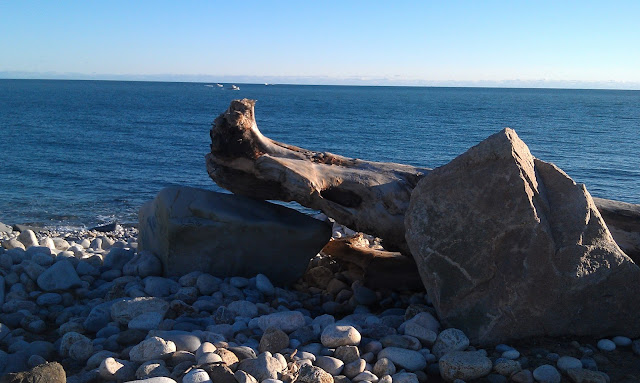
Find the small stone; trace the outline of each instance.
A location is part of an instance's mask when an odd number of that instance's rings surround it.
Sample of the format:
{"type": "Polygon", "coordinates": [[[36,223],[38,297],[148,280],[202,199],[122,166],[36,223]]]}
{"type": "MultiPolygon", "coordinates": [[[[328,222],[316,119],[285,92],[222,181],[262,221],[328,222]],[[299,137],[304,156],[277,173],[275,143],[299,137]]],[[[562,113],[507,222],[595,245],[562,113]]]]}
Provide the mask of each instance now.
{"type": "Polygon", "coordinates": [[[492,369],[492,364],[491,360],[479,352],[471,351],[450,351],[441,357],[438,362],[441,376],[447,381],[452,381],[456,379],[461,379],[466,381],[480,378],[489,374],[492,369]]]}
{"type": "Polygon", "coordinates": [[[32,230],[25,230],[27,231],[22,231],[17,238],[17,240],[23,244],[25,248],[28,248],[32,246],[39,246],[39,243],[35,234],[32,230]]]}
{"type": "Polygon", "coordinates": [[[275,289],[268,277],[263,274],[260,274],[256,275],[256,287],[258,291],[259,291],[266,296],[270,296],[274,295],[275,291],[275,289]]]}
{"type": "Polygon", "coordinates": [[[321,341],[324,346],[330,348],[335,348],[340,346],[351,345],[357,346],[361,340],[361,335],[353,326],[332,324],[327,326],[326,326],[321,335],[321,341]]]}
{"type": "Polygon", "coordinates": [[[423,343],[427,345],[433,345],[433,344],[437,338],[437,333],[417,323],[412,319],[412,320],[405,322],[404,333],[405,335],[412,336],[418,339],[423,343]]]}
{"type": "Polygon", "coordinates": [[[503,358],[499,358],[495,360],[493,367],[493,371],[499,374],[504,376],[509,377],[516,373],[520,372],[522,369],[520,362],[503,358]]]}
{"type": "Polygon", "coordinates": [[[502,353],[501,357],[506,359],[515,360],[519,358],[520,357],[520,353],[517,350],[513,349],[511,350],[507,350],[502,353]]]}
{"type": "Polygon", "coordinates": [[[129,352],[130,360],[136,362],[145,362],[154,359],[162,359],[170,356],[170,354],[176,351],[176,347],[173,341],[166,341],[161,338],[154,336],[143,341],[132,348],[129,352]]]}
{"type": "Polygon", "coordinates": [[[345,363],[349,363],[354,361],[360,359],[360,355],[358,347],[354,346],[341,346],[334,350],[333,356],[338,359],[342,360],[345,363]]]}
{"type": "Polygon", "coordinates": [[[134,257],[123,266],[123,275],[136,275],[142,278],[150,276],[157,276],[162,275],[162,265],[159,259],[151,253],[147,251],[142,251],[134,255],[134,257]]]}
{"type": "Polygon", "coordinates": [[[617,336],[612,339],[616,346],[621,347],[626,347],[631,346],[632,342],[633,341],[629,338],[624,336],[617,336]]]}
{"type": "Polygon", "coordinates": [[[142,314],[150,312],[156,312],[163,315],[167,312],[169,305],[166,301],[160,298],[150,297],[137,297],[139,298],[125,299],[117,301],[111,305],[111,318],[115,321],[121,324],[126,325],[134,318],[142,314]]]}
{"type": "Polygon", "coordinates": [[[404,368],[409,371],[416,371],[425,369],[427,365],[425,357],[420,352],[416,351],[392,347],[387,347],[380,351],[378,355],[378,359],[383,358],[387,358],[393,362],[396,367],[404,368]]]}
{"type": "Polygon", "coordinates": [[[267,328],[272,327],[278,328],[286,333],[290,333],[304,326],[305,326],[305,320],[303,314],[298,311],[283,311],[261,316],[257,318],[257,323],[262,331],[266,331],[267,328]]]}
{"type": "Polygon", "coordinates": [[[636,355],[640,356],[640,339],[633,341],[632,346],[632,350],[636,355]]]}
{"type": "Polygon", "coordinates": [[[197,364],[200,365],[208,364],[213,363],[218,363],[222,362],[222,358],[217,354],[213,352],[208,352],[210,353],[205,353],[197,357],[197,364]]]}
{"type": "Polygon", "coordinates": [[[207,273],[203,273],[197,278],[196,285],[200,291],[201,295],[210,295],[219,290],[219,287],[222,282],[222,280],[207,273]]]}
{"type": "Polygon", "coordinates": [[[395,383],[419,383],[418,376],[414,373],[402,372],[400,372],[393,375],[392,376],[392,382],[395,383]]]}
{"type": "Polygon", "coordinates": [[[112,357],[108,357],[102,361],[98,369],[100,376],[106,380],[112,380],[125,381],[129,380],[134,379],[136,370],[135,365],[125,360],[116,359],[112,357]]]}
{"type": "Polygon", "coordinates": [[[567,356],[563,356],[558,359],[557,363],[557,367],[559,371],[564,373],[569,369],[581,368],[583,367],[582,362],[578,359],[573,357],[567,356]]]}
{"type": "Polygon", "coordinates": [[[343,374],[347,377],[351,379],[352,379],[359,374],[365,370],[366,366],[366,362],[362,359],[358,359],[358,360],[348,363],[346,363],[343,370],[343,374]]]}
{"type": "Polygon", "coordinates": [[[238,383],[234,375],[234,374],[228,366],[221,364],[211,364],[200,367],[208,373],[211,378],[211,380],[217,383],[238,383]]]}
{"type": "Polygon", "coordinates": [[[597,371],[593,371],[580,368],[576,368],[572,369],[568,369],[566,372],[572,382],[577,383],[609,383],[610,379],[607,374],[597,371]]]}
{"type": "Polygon", "coordinates": [[[516,383],[533,383],[534,381],[533,375],[531,371],[529,370],[523,370],[511,376],[511,380],[516,383]]]}
{"type": "Polygon", "coordinates": [[[171,374],[165,365],[163,360],[159,361],[151,361],[143,363],[136,371],[135,376],[139,379],[147,379],[149,378],[167,376],[171,374]]]}
{"type": "Polygon", "coordinates": [[[67,260],[62,260],[55,263],[42,273],[37,279],[37,283],[41,290],[47,291],[66,290],[75,287],[79,287],[82,285],[82,281],[77,274],[71,262],[67,260]]]}
{"type": "Polygon", "coordinates": [[[396,373],[396,368],[392,361],[386,358],[380,358],[373,367],[373,373],[379,377],[382,377],[386,375],[392,375],[396,373]]]}
{"type": "Polygon", "coordinates": [[[237,370],[236,372],[235,370],[234,376],[237,382],[240,383],[258,383],[256,379],[252,376],[241,370],[237,370]]]}
{"type": "Polygon", "coordinates": [[[205,370],[201,369],[193,369],[186,374],[182,379],[182,383],[211,383],[212,381],[208,374],[205,370]]]}
{"type": "Polygon", "coordinates": [[[230,303],[227,308],[234,316],[238,316],[242,317],[251,318],[258,316],[258,309],[255,303],[248,301],[244,300],[235,301],[230,303]]]}
{"type": "Polygon", "coordinates": [[[288,347],[290,339],[288,335],[283,331],[273,327],[270,327],[265,330],[260,340],[259,346],[259,350],[261,353],[267,351],[274,353],[279,352],[284,348],[288,347]]]}
{"type": "Polygon", "coordinates": [[[447,353],[453,351],[461,351],[466,349],[469,345],[469,339],[460,329],[450,328],[441,332],[434,343],[432,348],[432,352],[438,359],[447,353]]]}
{"type": "Polygon", "coordinates": [[[128,328],[132,329],[147,330],[157,329],[161,321],[163,320],[164,314],[160,312],[152,312],[154,311],[141,314],[132,319],[128,324],[128,328]]]}
{"type": "Polygon", "coordinates": [[[421,345],[420,341],[416,338],[411,336],[405,335],[390,335],[383,337],[380,341],[384,347],[396,347],[414,350],[421,350],[421,345]]]}
{"type": "MultiPolygon", "coordinates": [[[[352,379],[352,382],[369,382],[374,383],[378,382],[379,378],[371,372],[365,370],[356,376],[352,379]]],[[[415,377],[415,374],[411,374],[414,375],[415,377]]],[[[417,382],[417,377],[416,380],[417,382]]]]}
{"type": "Polygon", "coordinates": [[[612,341],[608,339],[600,339],[597,344],[597,348],[601,350],[601,351],[608,352],[612,351],[616,349],[616,344],[612,341]]]}
{"type": "Polygon", "coordinates": [[[550,365],[546,364],[540,366],[533,371],[533,376],[536,381],[543,383],[561,383],[561,376],[557,369],[550,365]]]}
{"type": "Polygon", "coordinates": [[[53,383],[66,383],[67,379],[66,374],[62,366],[57,362],[52,362],[39,365],[34,367],[30,370],[16,373],[5,374],[0,380],[3,383],[38,383],[42,382],[53,383]]]}
{"type": "Polygon", "coordinates": [[[255,377],[258,381],[262,381],[266,379],[277,379],[279,374],[287,365],[283,366],[280,360],[272,356],[270,352],[265,352],[260,354],[257,358],[252,359],[250,358],[242,360],[238,365],[238,369],[242,370],[255,377]]]}
{"type": "Polygon", "coordinates": [[[300,368],[296,382],[305,383],[334,383],[334,380],[332,376],[321,368],[305,364],[300,368]]]}
{"type": "Polygon", "coordinates": [[[344,368],[344,362],[341,360],[333,357],[327,356],[320,356],[316,358],[315,365],[321,368],[328,373],[333,376],[340,375],[344,368]]]}

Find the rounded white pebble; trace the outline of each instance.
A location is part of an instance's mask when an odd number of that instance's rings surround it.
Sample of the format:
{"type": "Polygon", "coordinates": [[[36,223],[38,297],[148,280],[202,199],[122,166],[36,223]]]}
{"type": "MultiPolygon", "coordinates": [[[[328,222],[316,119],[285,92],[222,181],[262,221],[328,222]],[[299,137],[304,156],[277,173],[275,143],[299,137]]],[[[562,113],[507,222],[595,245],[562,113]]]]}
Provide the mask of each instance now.
{"type": "Polygon", "coordinates": [[[608,339],[601,339],[597,344],[597,348],[601,350],[601,351],[605,351],[607,352],[612,351],[616,349],[616,344],[612,341],[608,339]]]}

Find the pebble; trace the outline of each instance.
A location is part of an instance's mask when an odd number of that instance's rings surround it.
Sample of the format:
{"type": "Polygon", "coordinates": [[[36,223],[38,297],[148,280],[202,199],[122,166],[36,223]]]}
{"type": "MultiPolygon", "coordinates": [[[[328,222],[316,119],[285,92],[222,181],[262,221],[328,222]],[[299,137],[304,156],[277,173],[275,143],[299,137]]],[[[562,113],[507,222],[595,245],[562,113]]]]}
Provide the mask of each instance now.
{"type": "Polygon", "coordinates": [[[256,287],[258,291],[267,296],[271,296],[274,295],[275,291],[273,284],[271,282],[268,277],[263,274],[258,274],[256,277],[256,287]]]}
{"type": "Polygon", "coordinates": [[[325,347],[334,348],[341,346],[355,346],[359,344],[361,340],[361,335],[354,326],[330,324],[325,327],[321,335],[321,342],[325,347]]]}
{"type": "Polygon", "coordinates": [[[382,357],[374,364],[372,372],[379,377],[387,375],[392,375],[396,373],[396,368],[392,361],[387,358],[382,357]]]}
{"type": "Polygon", "coordinates": [[[37,279],[37,283],[40,288],[45,291],[49,291],[64,290],[82,286],[82,282],[77,274],[75,269],[71,262],[67,260],[62,260],[55,263],[44,271],[37,279]]]}
{"type": "Polygon", "coordinates": [[[130,360],[136,362],[144,362],[155,359],[162,359],[167,357],[172,353],[176,351],[175,343],[171,341],[166,341],[161,338],[154,336],[141,342],[130,350],[129,353],[130,360]]]}
{"type": "Polygon", "coordinates": [[[456,379],[469,380],[476,379],[488,375],[492,369],[492,363],[490,359],[480,353],[472,351],[450,351],[441,357],[438,362],[441,376],[447,381],[452,381],[456,379]]]}
{"type": "Polygon", "coordinates": [[[583,366],[582,362],[578,359],[573,357],[567,356],[563,356],[558,359],[557,364],[557,368],[561,371],[559,372],[567,373],[565,372],[569,369],[579,368],[582,368],[583,366]]]}
{"type": "Polygon", "coordinates": [[[597,344],[597,348],[602,351],[608,352],[613,351],[616,349],[616,344],[612,341],[608,339],[600,339],[597,344]]]}
{"type": "Polygon", "coordinates": [[[418,376],[414,373],[404,372],[400,372],[391,376],[391,381],[394,383],[419,383],[418,376]]]}
{"type": "Polygon", "coordinates": [[[469,345],[469,339],[460,329],[450,328],[449,329],[443,330],[437,337],[431,350],[434,355],[439,359],[448,352],[465,350],[469,345]]]}
{"type": "Polygon", "coordinates": [[[416,351],[393,347],[387,347],[380,351],[378,355],[378,359],[382,358],[386,358],[392,361],[396,367],[403,368],[411,372],[425,369],[427,365],[425,357],[420,352],[416,351]]]}
{"type": "Polygon", "coordinates": [[[493,371],[499,374],[504,376],[509,377],[516,373],[520,372],[522,369],[520,362],[513,360],[503,358],[499,358],[494,361],[493,367],[493,371]]]}
{"type": "Polygon", "coordinates": [[[621,347],[626,347],[631,346],[632,342],[632,341],[630,338],[622,336],[617,336],[612,339],[616,346],[621,347]]]}
{"type": "Polygon", "coordinates": [[[557,369],[550,365],[546,364],[540,366],[533,371],[533,378],[537,381],[543,383],[561,383],[561,376],[557,369]]]}
{"type": "Polygon", "coordinates": [[[303,314],[298,311],[283,311],[257,317],[257,321],[258,325],[263,332],[268,328],[273,327],[279,329],[287,333],[290,333],[304,326],[305,324],[305,320],[303,314]]]}
{"type": "Polygon", "coordinates": [[[589,370],[580,368],[575,368],[567,370],[567,374],[571,380],[576,383],[609,383],[610,379],[608,375],[602,372],[594,371],[589,370]]]}
{"type": "Polygon", "coordinates": [[[333,357],[327,356],[320,356],[316,358],[315,365],[321,368],[328,373],[333,376],[340,375],[343,370],[344,366],[344,362],[341,360],[333,357]]]}
{"type": "Polygon", "coordinates": [[[186,374],[182,379],[182,383],[211,383],[212,381],[209,375],[205,370],[201,369],[193,369],[186,374]]]}
{"type": "Polygon", "coordinates": [[[502,353],[501,357],[506,359],[515,360],[519,358],[520,357],[520,353],[516,350],[514,349],[510,349],[512,350],[507,350],[502,353]]]}

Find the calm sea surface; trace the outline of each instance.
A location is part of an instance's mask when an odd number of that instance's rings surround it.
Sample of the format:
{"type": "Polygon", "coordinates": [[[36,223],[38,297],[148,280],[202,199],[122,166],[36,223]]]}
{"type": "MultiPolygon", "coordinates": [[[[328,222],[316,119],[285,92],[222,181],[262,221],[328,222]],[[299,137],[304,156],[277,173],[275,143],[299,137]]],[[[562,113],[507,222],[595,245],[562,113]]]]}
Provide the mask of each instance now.
{"type": "Polygon", "coordinates": [[[183,185],[220,190],[207,175],[204,156],[209,150],[209,129],[214,118],[226,109],[233,98],[257,98],[256,112],[259,129],[268,137],[294,145],[368,160],[397,162],[430,167],[441,166],[490,135],[505,127],[514,128],[536,157],[556,164],[577,181],[585,183],[591,195],[640,204],[640,91],[518,89],[253,85],[240,84],[239,92],[197,83],[18,80],[0,80],[0,221],[7,223],[35,223],[57,226],[88,226],[116,220],[124,223],[135,222],[138,208],[165,186],[183,185]]]}

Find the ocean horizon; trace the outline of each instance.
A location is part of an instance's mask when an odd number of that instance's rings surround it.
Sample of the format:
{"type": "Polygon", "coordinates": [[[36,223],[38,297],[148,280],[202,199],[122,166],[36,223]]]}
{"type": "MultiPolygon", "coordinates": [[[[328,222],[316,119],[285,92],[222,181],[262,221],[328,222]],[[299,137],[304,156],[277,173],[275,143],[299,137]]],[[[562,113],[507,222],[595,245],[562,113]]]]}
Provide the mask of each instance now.
{"type": "Polygon", "coordinates": [[[235,83],[241,90],[228,90],[229,82],[220,88],[214,83],[185,82],[3,79],[0,83],[0,164],[0,222],[55,226],[86,227],[109,222],[134,223],[139,207],[165,186],[183,185],[221,191],[207,175],[204,156],[210,149],[209,129],[214,119],[227,108],[231,100],[239,98],[257,99],[256,117],[260,130],[269,138],[304,148],[374,161],[395,162],[433,168],[443,165],[492,134],[506,127],[514,128],[536,157],[559,166],[577,182],[584,183],[593,196],[640,204],[640,91],[527,88],[329,85],[275,85],[235,83]]]}

